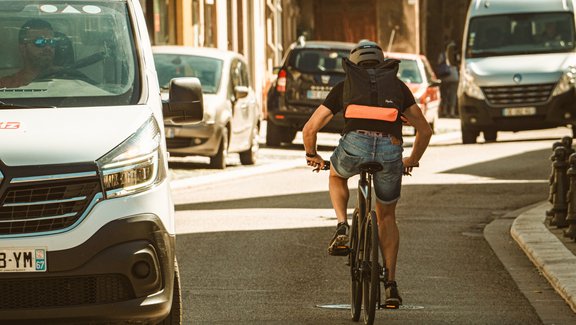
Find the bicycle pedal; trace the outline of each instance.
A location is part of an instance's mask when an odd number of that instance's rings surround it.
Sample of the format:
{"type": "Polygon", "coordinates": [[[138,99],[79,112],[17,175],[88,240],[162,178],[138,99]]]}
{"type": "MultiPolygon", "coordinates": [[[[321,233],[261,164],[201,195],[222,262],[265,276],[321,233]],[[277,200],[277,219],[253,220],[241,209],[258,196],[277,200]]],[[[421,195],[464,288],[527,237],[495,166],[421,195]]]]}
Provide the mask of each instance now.
{"type": "Polygon", "coordinates": [[[330,255],[335,256],[346,256],[349,254],[350,250],[350,248],[346,246],[333,246],[335,247],[330,247],[328,250],[330,255]]]}
{"type": "Polygon", "coordinates": [[[385,309],[399,309],[400,305],[398,302],[391,302],[393,303],[388,303],[382,304],[381,303],[380,308],[385,309]]]}

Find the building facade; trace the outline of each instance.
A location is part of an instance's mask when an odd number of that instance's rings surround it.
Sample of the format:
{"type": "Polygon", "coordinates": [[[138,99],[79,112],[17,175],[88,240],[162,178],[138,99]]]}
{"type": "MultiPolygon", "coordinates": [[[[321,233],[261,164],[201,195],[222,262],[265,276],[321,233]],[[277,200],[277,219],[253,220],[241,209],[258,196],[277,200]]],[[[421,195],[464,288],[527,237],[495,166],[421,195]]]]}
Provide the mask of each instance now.
{"type": "Polygon", "coordinates": [[[424,53],[433,63],[449,41],[460,41],[469,0],[140,0],[145,11],[151,41],[156,45],[169,44],[226,49],[241,53],[246,57],[251,68],[251,77],[256,91],[264,104],[266,92],[273,75],[273,68],[280,64],[287,48],[301,35],[309,39],[357,42],[361,39],[375,40],[387,51],[424,53]]]}

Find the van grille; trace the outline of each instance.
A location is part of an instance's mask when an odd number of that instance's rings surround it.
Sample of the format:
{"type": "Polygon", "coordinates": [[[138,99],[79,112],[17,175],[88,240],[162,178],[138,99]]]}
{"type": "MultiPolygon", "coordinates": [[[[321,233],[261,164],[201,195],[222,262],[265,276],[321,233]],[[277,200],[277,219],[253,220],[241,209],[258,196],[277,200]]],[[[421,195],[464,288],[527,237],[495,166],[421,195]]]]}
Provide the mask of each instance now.
{"type": "Polygon", "coordinates": [[[91,177],[56,179],[50,179],[42,181],[9,183],[5,193],[0,200],[0,235],[6,235],[25,234],[56,231],[68,228],[80,219],[100,189],[99,179],[95,176],[91,177]]]}
{"type": "Polygon", "coordinates": [[[118,274],[112,274],[108,275],[100,275],[80,277],[60,277],[36,279],[27,278],[11,279],[4,279],[0,280],[0,288],[2,288],[2,293],[0,296],[0,310],[20,309],[31,308],[43,308],[77,306],[99,304],[111,303],[129,300],[134,298],[135,296],[129,281],[126,277],[118,274]]]}
{"type": "Polygon", "coordinates": [[[554,83],[550,84],[540,84],[516,86],[498,87],[481,87],[490,105],[497,106],[516,106],[535,105],[545,103],[550,97],[555,85],[554,83]]]}

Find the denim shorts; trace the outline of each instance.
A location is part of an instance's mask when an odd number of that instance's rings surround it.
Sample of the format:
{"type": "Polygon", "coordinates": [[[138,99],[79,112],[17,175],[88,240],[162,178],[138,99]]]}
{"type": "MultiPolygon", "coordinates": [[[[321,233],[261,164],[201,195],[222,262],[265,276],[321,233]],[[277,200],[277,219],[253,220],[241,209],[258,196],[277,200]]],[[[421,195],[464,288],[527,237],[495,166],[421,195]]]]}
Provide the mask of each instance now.
{"type": "Polygon", "coordinates": [[[349,178],[360,173],[359,166],[363,163],[374,161],[380,162],[383,167],[382,171],[376,173],[373,179],[376,198],[381,202],[385,204],[396,202],[400,198],[403,167],[402,156],[403,148],[402,144],[393,144],[391,138],[387,136],[373,136],[359,133],[352,131],[344,135],[340,140],[330,159],[332,165],[337,174],[344,178],[349,178]]]}

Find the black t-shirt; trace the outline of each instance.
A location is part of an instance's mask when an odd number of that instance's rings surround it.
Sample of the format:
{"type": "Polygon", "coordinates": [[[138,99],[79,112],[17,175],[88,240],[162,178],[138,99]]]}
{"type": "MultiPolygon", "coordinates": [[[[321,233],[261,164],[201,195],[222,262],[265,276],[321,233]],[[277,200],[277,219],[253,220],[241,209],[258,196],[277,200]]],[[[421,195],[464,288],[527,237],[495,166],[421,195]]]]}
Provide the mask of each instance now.
{"type": "MultiPolygon", "coordinates": [[[[375,131],[389,133],[399,138],[402,138],[401,123],[398,124],[394,127],[382,121],[363,119],[346,119],[345,127],[341,134],[344,134],[356,130],[362,130],[375,131]]],[[[339,112],[344,110],[343,103],[344,80],[334,86],[325,99],[323,105],[330,109],[334,115],[339,112]]],[[[398,80],[402,93],[402,101],[400,107],[400,113],[402,113],[409,107],[415,104],[416,102],[412,93],[410,90],[402,81],[398,80]]]]}

